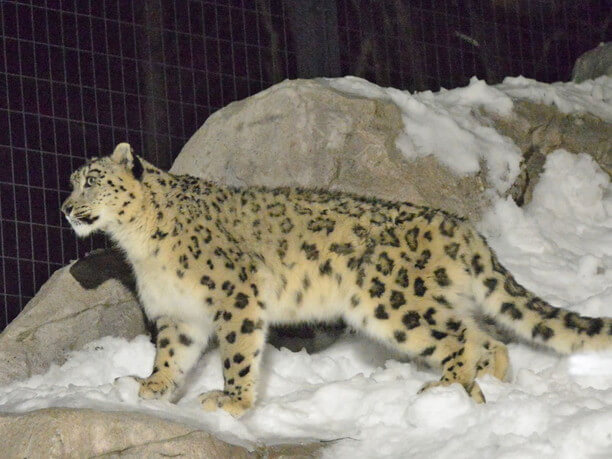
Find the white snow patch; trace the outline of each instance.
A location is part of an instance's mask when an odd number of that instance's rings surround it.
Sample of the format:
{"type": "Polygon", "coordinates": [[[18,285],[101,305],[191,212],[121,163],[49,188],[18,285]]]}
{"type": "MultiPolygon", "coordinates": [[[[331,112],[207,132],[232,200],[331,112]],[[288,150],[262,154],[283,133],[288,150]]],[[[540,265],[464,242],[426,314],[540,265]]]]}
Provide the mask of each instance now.
{"type": "Polygon", "coordinates": [[[612,187],[609,177],[590,156],[583,154],[575,155],[562,150],[557,150],[549,155],[545,164],[545,169],[534,191],[532,201],[521,210],[511,199],[498,200],[489,212],[483,216],[480,229],[494,248],[505,265],[525,287],[535,291],[551,303],[566,307],[571,305],[578,312],[593,316],[611,315],[612,281],[612,187]]]}

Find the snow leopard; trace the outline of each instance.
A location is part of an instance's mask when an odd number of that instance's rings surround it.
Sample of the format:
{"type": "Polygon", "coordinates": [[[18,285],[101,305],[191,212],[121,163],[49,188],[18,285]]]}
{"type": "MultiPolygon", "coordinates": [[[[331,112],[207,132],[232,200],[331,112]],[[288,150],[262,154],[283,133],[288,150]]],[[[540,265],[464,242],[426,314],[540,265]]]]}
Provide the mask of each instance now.
{"type": "Polygon", "coordinates": [[[77,235],[84,237],[98,230],[107,234],[123,250],[134,271],[138,293],[148,318],[157,324],[156,354],[151,376],[139,379],[139,394],[143,399],[173,399],[213,335],[219,340],[224,388],[202,394],[198,399],[205,410],[223,409],[238,418],[255,404],[266,335],[270,325],[343,320],[347,325],[409,357],[417,357],[441,370],[441,379],[427,384],[422,389],[459,383],[476,403],[486,401],[477,379],[489,375],[502,380],[508,376],[509,360],[506,345],[480,325],[480,316],[522,339],[563,354],[612,347],[612,319],[592,318],[553,306],[519,284],[498,259],[493,250],[469,222],[444,211],[424,206],[335,191],[289,187],[271,188],[255,186],[232,187],[187,175],[177,175],[161,170],[134,153],[129,143],[120,143],[109,157],[93,158],[71,175],[72,192],[61,208],[77,235]]]}

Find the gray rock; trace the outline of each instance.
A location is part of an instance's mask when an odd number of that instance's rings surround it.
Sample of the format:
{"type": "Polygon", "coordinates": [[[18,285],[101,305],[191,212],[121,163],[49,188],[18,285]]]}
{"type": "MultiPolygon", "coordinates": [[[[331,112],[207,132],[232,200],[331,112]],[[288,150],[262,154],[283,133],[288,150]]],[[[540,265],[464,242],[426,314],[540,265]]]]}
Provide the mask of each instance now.
{"type": "Polygon", "coordinates": [[[233,185],[250,185],[319,187],[429,205],[462,215],[477,218],[489,202],[483,193],[485,182],[480,176],[458,177],[430,156],[408,162],[395,146],[396,138],[403,128],[400,111],[392,102],[346,94],[316,80],[295,80],[283,82],[245,100],[233,103],[213,114],[185,145],[171,169],[174,173],[195,175],[233,185]]]}
{"type": "Polygon", "coordinates": [[[224,442],[206,432],[180,423],[138,413],[124,412],[108,412],[85,409],[52,408],[21,414],[0,414],[0,437],[2,441],[2,457],[10,458],[27,457],[32,458],[131,457],[135,458],[174,457],[179,456],[193,458],[308,458],[319,457],[322,445],[316,444],[258,447],[251,450],[224,442]]]}
{"type": "Polygon", "coordinates": [[[144,322],[141,310],[132,294],[119,281],[111,280],[92,290],[85,290],[70,273],[70,265],[55,272],[25,308],[0,335],[0,386],[15,380],[26,378],[32,375],[44,372],[52,362],[63,364],[67,352],[79,349],[85,344],[101,337],[111,335],[124,337],[130,339],[145,332],[144,322]]]}
{"type": "Polygon", "coordinates": [[[576,61],[572,73],[572,80],[579,83],[589,79],[594,79],[603,75],[612,76],[612,41],[606,43],[602,43],[597,47],[582,54],[576,61]]]}

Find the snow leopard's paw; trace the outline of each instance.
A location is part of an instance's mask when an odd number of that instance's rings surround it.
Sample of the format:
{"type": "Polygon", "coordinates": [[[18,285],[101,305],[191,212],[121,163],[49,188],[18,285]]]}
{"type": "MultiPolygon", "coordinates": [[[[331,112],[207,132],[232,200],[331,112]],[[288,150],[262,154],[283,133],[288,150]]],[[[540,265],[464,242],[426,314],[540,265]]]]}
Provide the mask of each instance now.
{"type": "Polygon", "coordinates": [[[214,411],[218,409],[223,409],[236,418],[238,418],[244,414],[251,406],[251,401],[239,400],[240,397],[233,397],[224,393],[224,391],[217,390],[204,393],[198,397],[203,409],[206,411],[214,411]]]}
{"type": "MultiPolygon", "coordinates": [[[[464,388],[470,397],[477,403],[486,403],[485,397],[480,387],[477,382],[473,381],[471,383],[461,384],[464,388]]],[[[428,383],[427,383],[419,390],[419,394],[430,389],[434,387],[441,387],[448,386],[455,383],[460,383],[457,381],[433,381],[428,383]]]]}
{"type": "Polygon", "coordinates": [[[139,396],[143,399],[156,399],[169,400],[175,392],[177,385],[169,375],[162,371],[158,371],[147,378],[136,378],[140,385],[139,396]]]}

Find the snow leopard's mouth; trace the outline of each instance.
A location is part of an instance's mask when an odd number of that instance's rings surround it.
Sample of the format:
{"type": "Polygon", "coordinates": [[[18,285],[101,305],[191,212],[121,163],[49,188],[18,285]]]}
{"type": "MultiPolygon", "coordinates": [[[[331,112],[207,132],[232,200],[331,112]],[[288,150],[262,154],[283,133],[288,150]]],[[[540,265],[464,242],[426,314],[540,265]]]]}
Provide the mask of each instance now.
{"type": "Polygon", "coordinates": [[[91,225],[100,218],[97,216],[93,216],[89,214],[83,214],[73,215],[68,215],[66,216],[69,222],[73,225],[91,225]]]}

